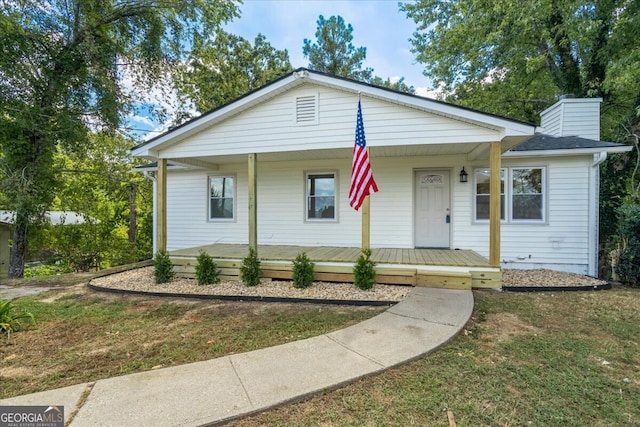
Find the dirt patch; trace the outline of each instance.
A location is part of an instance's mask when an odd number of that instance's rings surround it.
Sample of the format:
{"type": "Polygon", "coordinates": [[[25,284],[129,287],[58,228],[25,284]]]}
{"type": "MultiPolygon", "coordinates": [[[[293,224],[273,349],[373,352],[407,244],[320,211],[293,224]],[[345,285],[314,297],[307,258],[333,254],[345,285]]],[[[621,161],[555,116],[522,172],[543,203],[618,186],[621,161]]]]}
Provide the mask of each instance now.
{"type": "Polygon", "coordinates": [[[540,333],[540,329],[524,321],[517,316],[511,313],[493,313],[488,315],[483,325],[483,331],[481,338],[488,342],[499,343],[509,340],[517,336],[527,334],[534,335],[540,333]]]}

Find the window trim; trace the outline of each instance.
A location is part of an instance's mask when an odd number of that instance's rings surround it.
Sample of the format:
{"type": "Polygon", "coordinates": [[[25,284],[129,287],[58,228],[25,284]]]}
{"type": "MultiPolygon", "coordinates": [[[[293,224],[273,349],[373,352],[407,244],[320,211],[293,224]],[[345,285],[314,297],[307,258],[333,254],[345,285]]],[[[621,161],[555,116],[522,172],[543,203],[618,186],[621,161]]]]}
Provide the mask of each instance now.
{"type": "Polygon", "coordinates": [[[311,223],[337,223],[339,216],[339,176],[337,170],[313,170],[304,172],[303,191],[304,200],[303,204],[304,208],[303,214],[304,222],[311,223]],[[307,192],[309,177],[313,175],[333,175],[334,183],[334,218],[309,218],[309,195],[307,192]]]}
{"type": "Polygon", "coordinates": [[[237,178],[236,174],[230,173],[232,174],[209,174],[207,177],[207,189],[206,187],[207,195],[206,199],[207,207],[207,222],[237,222],[237,178]],[[233,214],[232,218],[213,218],[211,210],[211,182],[212,178],[233,178],[233,214]]]}
{"type": "MultiPolygon", "coordinates": [[[[501,224],[520,224],[543,225],[548,224],[548,186],[547,182],[548,178],[548,166],[540,165],[524,165],[520,166],[509,166],[500,168],[505,173],[504,192],[504,218],[501,218],[501,224]],[[522,169],[540,169],[542,174],[541,179],[541,185],[542,205],[541,209],[542,219],[513,219],[513,171],[522,169]]],[[[473,178],[472,201],[473,210],[472,217],[472,222],[479,224],[487,224],[490,219],[477,219],[477,177],[476,172],[479,170],[487,170],[487,167],[478,167],[473,169],[473,178]]]]}

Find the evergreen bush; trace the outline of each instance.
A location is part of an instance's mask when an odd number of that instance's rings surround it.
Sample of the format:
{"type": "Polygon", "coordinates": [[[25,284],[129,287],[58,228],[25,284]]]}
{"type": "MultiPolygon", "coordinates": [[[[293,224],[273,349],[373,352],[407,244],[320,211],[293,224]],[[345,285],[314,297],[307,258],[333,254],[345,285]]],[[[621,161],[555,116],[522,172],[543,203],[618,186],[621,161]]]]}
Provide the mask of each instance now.
{"type": "Polygon", "coordinates": [[[309,259],[305,252],[300,253],[293,262],[292,274],[293,284],[294,288],[302,289],[307,288],[313,283],[313,279],[314,271],[315,264],[309,259]]]}
{"type": "Polygon", "coordinates": [[[617,231],[618,239],[622,242],[621,246],[622,250],[616,267],[616,271],[622,283],[633,286],[640,286],[640,205],[636,204],[624,204],[618,210],[618,220],[617,231]]]}
{"type": "Polygon", "coordinates": [[[375,263],[370,258],[372,252],[368,249],[364,249],[353,269],[354,279],[354,285],[362,290],[370,290],[375,285],[376,281],[375,263]]]}
{"type": "Polygon", "coordinates": [[[175,275],[172,263],[168,254],[166,251],[158,251],[154,258],[154,271],[156,284],[160,284],[169,282],[173,279],[175,275]]]}
{"type": "Polygon", "coordinates": [[[260,282],[261,277],[262,279],[262,271],[260,265],[260,261],[257,256],[257,252],[253,248],[249,248],[249,255],[244,259],[240,270],[242,282],[247,286],[257,286],[260,282]]]}
{"type": "Polygon", "coordinates": [[[195,267],[197,282],[200,285],[208,285],[217,283],[220,281],[219,276],[219,271],[215,262],[212,256],[205,252],[206,251],[201,250],[197,259],[197,263],[195,267]]]}

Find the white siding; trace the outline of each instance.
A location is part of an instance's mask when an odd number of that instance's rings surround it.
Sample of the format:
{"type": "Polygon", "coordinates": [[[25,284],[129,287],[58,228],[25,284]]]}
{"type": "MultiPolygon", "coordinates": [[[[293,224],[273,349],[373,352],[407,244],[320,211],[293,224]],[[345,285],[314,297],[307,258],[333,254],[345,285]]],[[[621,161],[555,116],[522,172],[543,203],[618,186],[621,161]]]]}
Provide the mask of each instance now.
{"type": "MultiPolygon", "coordinates": [[[[504,267],[517,267],[521,265],[554,266],[560,269],[586,273],[589,262],[589,186],[590,157],[585,156],[581,158],[558,158],[515,160],[502,160],[503,167],[530,166],[545,166],[547,170],[547,222],[539,224],[522,224],[503,222],[501,226],[501,259],[504,267]]],[[[473,249],[484,256],[488,256],[488,223],[475,223],[471,217],[473,210],[473,185],[470,181],[470,186],[454,194],[457,206],[465,206],[464,218],[458,217],[454,224],[454,246],[467,249],[473,249]]]]}
{"type": "MultiPolygon", "coordinates": [[[[258,159],[258,244],[359,247],[361,240],[361,213],[353,210],[348,203],[351,163],[349,159],[314,161],[262,162],[258,159]],[[305,222],[305,172],[337,172],[338,182],[337,207],[338,222],[305,222]]],[[[588,194],[590,159],[586,156],[582,158],[512,159],[502,161],[504,166],[543,166],[547,168],[547,221],[541,224],[502,223],[501,257],[504,267],[541,266],[586,273],[589,260],[589,205],[588,194]]],[[[488,257],[488,224],[473,221],[473,167],[466,165],[471,178],[468,183],[459,183],[458,175],[465,160],[464,156],[443,156],[371,158],[375,177],[381,190],[371,197],[371,247],[414,248],[413,221],[414,169],[451,169],[452,248],[472,249],[488,257]]],[[[215,222],[207,220],[207,172],[168,172],[168,249],[172,250],[214,243],[248,243],[247,166],[241,163],[225,165],[216,174],[230,173],[237,177],[236,222],[215,222]]]]}
{"type": "MultiPolygon", "coordinates": [[[[178,158],[237,154],[279,152],[326,149],[351,148],[353,143],[356,116],[357,96],[349,93],[318,86],[314,89],[304,88],[295,89],[226,120],[160,152],[161,157],[178,158]],[[312,93],[319,96],[318,125],[300,125],[295,123],[295,97],[312,93]]],[[[488,142],[502,139],[498,130],[478,126],[371,98],[363,98],[362,105],[367,142],[370,147],[428,144],[488,142]]]]}
{"type": "Polygon", "coordinates": [[[600,140],[600,106],[601,98],[595,98],[579,99],[569,98],[561,100],[541,113],[541,126],[547,134],[558,137],[565,136],[578,136],[596,140],[600,140]]]}

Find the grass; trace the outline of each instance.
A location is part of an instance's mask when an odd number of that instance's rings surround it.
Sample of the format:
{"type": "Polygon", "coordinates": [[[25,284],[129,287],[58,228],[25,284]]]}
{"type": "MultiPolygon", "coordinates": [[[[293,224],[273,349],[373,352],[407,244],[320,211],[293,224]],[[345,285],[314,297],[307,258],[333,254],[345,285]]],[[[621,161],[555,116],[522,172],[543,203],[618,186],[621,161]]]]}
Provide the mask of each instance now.
{"type": "Polygon", "coordinates": [[[640,426],[640,290],[618,289],[609,292],[518,294],[477,292],[474,316],[463,333],[446,346],[428,356],[315,398],[234,422],[234,426],[318,426],[449,426],[447,411],[451,411],[458,426],[640,426]]]}
{"type": "Polygon", "coordinates": [[[104,294],[91,291],[82,286],[63,288],[37,296],[25,297],[16,300],[16,304],[32,312],[37,317],[38,325],[13,334],[10,341],[0,339],[0,398],[4,398],[163,367],[210,359],[230,354],[254,350],[322,334],[370,318],[385,308],[326,306],[316,306],[309,304],[279,304],[208,301],[174,300],[104,294]]]}
{"type": "MultiPolygon", "coordinates": [[[[475,292],[474,316],[459,336],[433,354],[305,401],[232,422],[236,426],[448,426],[447,411],[452,413],[458,426],[640,426],[640,289],[615,288],[611,291],[525,294],[475,292]]],[[[316,335],[368,318],[382,309],[374,308],[252,303],[200,302],[117,296],[89,292],[83,288],[66,288],[66,292],[25,298],[18,301],[40,318],[37,326],[13,335],[11,343],[0,342],[0,398],[118,375],[242,352],[316,335]]]]}

